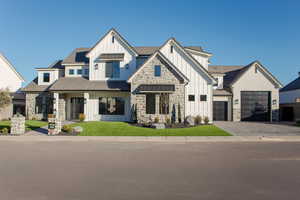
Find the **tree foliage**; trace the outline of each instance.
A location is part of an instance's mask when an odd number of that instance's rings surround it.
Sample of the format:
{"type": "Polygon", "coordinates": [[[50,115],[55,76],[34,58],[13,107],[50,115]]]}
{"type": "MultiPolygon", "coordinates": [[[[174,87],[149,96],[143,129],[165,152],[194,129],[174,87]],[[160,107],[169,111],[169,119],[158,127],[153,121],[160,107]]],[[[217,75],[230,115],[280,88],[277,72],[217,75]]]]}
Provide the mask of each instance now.
{"type": "Polygon", "coordinates": [[[4,89],[0,89],[0,109],[5,107],[9,105],[11,102],[11,98],[10,93],[8,89],[2,90],[4,89]]]}

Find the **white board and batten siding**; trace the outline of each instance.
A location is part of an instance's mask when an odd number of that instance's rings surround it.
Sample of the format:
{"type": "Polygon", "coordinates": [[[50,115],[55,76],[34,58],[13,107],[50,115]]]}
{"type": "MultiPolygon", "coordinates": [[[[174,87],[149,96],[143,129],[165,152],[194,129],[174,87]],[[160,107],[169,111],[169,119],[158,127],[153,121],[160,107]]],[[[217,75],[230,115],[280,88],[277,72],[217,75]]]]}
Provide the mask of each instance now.
{"type": "MultiPolygon", "coordinates": [[[[211,121],[212,119],[212,86],[209,81],[199,67],[194,64],[175,44],[173,47],[173,53],[170,52],[170,44],[166,43],[161,49],[161,51],[180,71],[189,79],[189,83],[185,86],[185,116],[195,116],[199,115],[203,117],[207,116],[211,121]],[[195,95],[195,102],[188,101],[188,95],[195,95]],[[200,101],[200,95],[207,95],[207,101],[200,101]]],[[[208,64],[199,63],[206,66],[208,64]]],[[[204,58],[203,60],[200,62],[204,62],[204,58]]]]}
{"type": "Polygon", "coordinates": [[[58,69],[52,70],[54,69],[50,70],[41,70],[37,69],[38,73],[38,85],[49,85],[51,84],[59,78],[60,74],[58,69]],[[44,73],[49,73],[50,76],[49,81],[50,82],[44,82],[43,79],[44,73]]]}
{"type": "Polygon", "coordinates": [[[114,43],[112,43],[112,36],[113,35],[109,34],[107,36],[102,39],[100,43],[96,45],[94,49],[90,52],[90,70],[89,79],[92,80],[126,80],[135,72],[136,68],[136,58],[133,52],[132,52],[124,45],[122,41],[119,40],[117,36],[115,36],[114,43]],[[99,62],[97,59],[102,53],[109,54],[124,53],[124,58],[125,59],[120,62],[120,76],[121,77],[112,79],[110,78],[106,78],[105,75],[105,62],[99,62]],[[95,69],[95,64],[98,64],[98,69],[95,69]]]}
{"type": "Polygon", "coordinates": [[[8,61],[4,56],[0,54],[0,89],[9,89],[10,92],[15,92],[21,88],[23,80],[23,78],[16,72],[8,61]]]}

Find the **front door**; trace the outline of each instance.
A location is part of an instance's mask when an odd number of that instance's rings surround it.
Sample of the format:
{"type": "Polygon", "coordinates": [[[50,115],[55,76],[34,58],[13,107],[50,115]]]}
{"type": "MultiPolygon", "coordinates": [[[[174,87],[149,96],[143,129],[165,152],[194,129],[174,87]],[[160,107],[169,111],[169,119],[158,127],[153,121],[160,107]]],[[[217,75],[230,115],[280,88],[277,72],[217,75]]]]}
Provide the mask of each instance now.
{"type": "Polygon", "coordinates": [[[75,97],[71,98],[71,120],[74,120],[79,119],[79,115],[80,113],[84,113],[84,98],[82,97],[75,97]]]}

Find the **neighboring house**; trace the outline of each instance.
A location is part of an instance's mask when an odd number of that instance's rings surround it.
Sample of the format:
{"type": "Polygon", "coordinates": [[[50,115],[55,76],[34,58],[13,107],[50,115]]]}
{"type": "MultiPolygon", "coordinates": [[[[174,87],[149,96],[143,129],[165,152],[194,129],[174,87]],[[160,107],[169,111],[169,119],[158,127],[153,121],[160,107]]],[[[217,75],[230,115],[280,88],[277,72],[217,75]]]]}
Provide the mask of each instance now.
{"type": "Polygon", "coordinates": [[[299,76],[293,81],[288,84],[280,90],[280,112],[281,120],[284,121],[293,121],[300,120],[300,74],[299,72],[299,76]]]}
{"type": "Polygon", "coordinates": [[[11,91],[12,100],[12,104],[0,110],[0,120],[3,119],[9,118],[13,115],[11,114],[18,112],[22,113],[22,110],[26,109],[25,108],[25,95],[19,92],[20,87],[21,89],[22,83],[24,81],[23,77],[19,74],[13,66],[4,55],[0,53],[0,89],[4,89],[2,90],[8,89],[10,93],[11,91]]]}
{"type": "Polygon", "coordinates": [[[47,113],[53,113],[63,120],[77,120],[80,113],[84,113],[87,121],[98,120],[121,121],[130,121],[134,119],[142,123],[152,121],[156,118],[163,122],[168,118],[177,122],[183,121],[188,116],[195,116],[208,117],[211,123],[213,119],[213,105],[221,107],[223,103],[216,103],[215,101],[227,102],[228,111],[228,117],[214,117],[218,120],[232,120],[240,120],[241,116],[231,112],[232,99],[234,99],[233,111],[237,113],[241,110],[240,105],[240,96],[238,91],[267,91],[272,97],[267,96],[270,106],[272,98],[272,111],[266,120],[276,119],[275,110],[278,110],[278,89],[281,85],[266,69],[257,62],[242,69],[234,69],[242,72],[239,79],[228,83],[227,78],[228,73],[223,71],[211,72],[212,68],[219,70],[219,67],[208,66],[211,54],[204,51],[201,47],[193,46],[183,46],[172,37],[159,47],[132,47],[116,30],[112,29],[107,33],[91,48],[77,48],[63,60],[57,61],[47,68],[37,68],[38,77],[23,89],[26,93],[26,113],[28,118],[47,118],[47,113]],[[266,86],[258,86],[248,82],[256,81],[266,86]],[[217,82],[215,76],[218,80],[218,90],[213,90],[217,82]],[[252,79],[252,67],[255,71],[252,79]]]}
{"type": "Polygon", "coordinates": [[[213,116],[214,120],[221,120],[225,121],[229,120],[238,121],[278,121],[279,117],[279,90],[282,86],[280,82],[258,61],[255,61],[245,66],[209,66],[208,71],[217,79],[218,83],[213,93],[213,102],[214,114],[213,116]]]}

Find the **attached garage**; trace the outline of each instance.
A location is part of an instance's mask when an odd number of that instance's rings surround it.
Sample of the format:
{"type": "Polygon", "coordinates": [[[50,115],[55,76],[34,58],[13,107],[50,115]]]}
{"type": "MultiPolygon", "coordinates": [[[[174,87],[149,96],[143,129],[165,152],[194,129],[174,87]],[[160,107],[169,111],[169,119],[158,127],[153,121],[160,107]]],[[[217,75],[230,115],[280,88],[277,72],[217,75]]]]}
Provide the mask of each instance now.
{"type": "Polygon", "coordinates": [[[271,119],[271,92],[267,91],[241,91],[241,121],[270,121],[271,119]]]}
{"type": "Polygon", "coordinates": [[[213,104],[213,120],[216,121],[228,121],[228,102],[226,101],[214,101],[213,104]]]}

